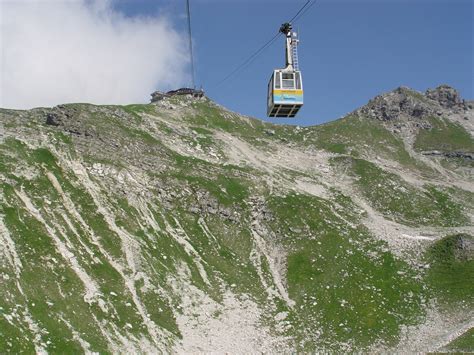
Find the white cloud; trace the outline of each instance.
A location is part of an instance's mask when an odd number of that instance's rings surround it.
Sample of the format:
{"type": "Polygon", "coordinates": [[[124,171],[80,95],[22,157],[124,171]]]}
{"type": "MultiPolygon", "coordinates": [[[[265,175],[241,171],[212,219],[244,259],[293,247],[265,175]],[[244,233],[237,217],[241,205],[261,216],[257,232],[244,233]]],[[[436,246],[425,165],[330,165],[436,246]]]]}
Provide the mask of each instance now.
{"type": "Polygon", "coordinates": [[[17,108],[30,108],[40,106],[51,106],[66,102],[122,103],[147,102],[150,93],[156,89],[168,89],[180,86],[187,81],[186,67],[187,63],[186,43],[165,18],[131,18],[114,11],[107,0],[78,0],[74,1],[34,0],[0,0],[0,107],[17,108]]]}

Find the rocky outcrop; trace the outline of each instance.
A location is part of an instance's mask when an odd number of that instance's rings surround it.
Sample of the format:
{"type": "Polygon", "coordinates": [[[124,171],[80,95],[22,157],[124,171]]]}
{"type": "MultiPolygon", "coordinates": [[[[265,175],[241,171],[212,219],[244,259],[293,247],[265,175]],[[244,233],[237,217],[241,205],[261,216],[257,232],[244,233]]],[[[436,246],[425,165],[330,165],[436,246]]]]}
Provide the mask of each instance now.
{"type": "MultiPolygon", "coordinates": [[[[425,258],[427,249],[441,237],[472,233],[472,152],[467,145],[456,144],[446,153],[435,144],[408,151],[417,133],[442,132],[428,142],[457,143],[460,132],[449,126],[474,122],[474,112],[450,117],[451,110],[432,98],[404,87],[380,96],[359,110],[360,117],[349,116],[325,126],[303,127],[275,125],[232,113],[209,100],[180,95],[147,105],[107,106],[72,104],[26,111],[0,110],[0,319],[4,319],[0,336],[0,353],[53,352],[67,348],[75,352],[196,353],[435,352],[443,343],[431,340],[458,333],[472,318],[472,305],[459,298],[459,313],[438,312],[437,303],[447,287],[437,292],[436,277],[425,277],[432,272],[446,272],[446,279],[461,274],[425,258]],[[448,164],[427,154],[464,157],[448,164]]],[[[472,257],[472,237],[449,238],[450,258],[454,249],[460,264],[472,257]]],[[[469,293],[469,278],[462,278],[455,289],[469,293]]]]}
{"type": "Polygon", "coordinates": [[[434,89],[428,89],[426,92],[426,96],[430,99],[438,102],[442,107],[447,108],[456,108],[463,109],[467,108],[464,100],[460,96],[459,92],[455,89],[447,85],[441,85],[434,89]]]}
{"type": "Polygon", "coordinates": [[[434,89],[428,89],[425,94],[416,91],[405,87],[399,87],[391,92],[380,95],[369,101],[369,103],[356,111],[359,115],[383,121],[393,121],[402,118],[409,118],[418,119],[430,116],[441,116],[445,114],[447,110],[458,113],[468,110],[470,106],[460,96],[457,90],[447,85],[442,85],[434,89]]]}
{"type": "Polygon", "coordinates": [[[465,234],[462,234],[458,235],[455,241],[455,245],[454,252],[456,259],[461,260],[473,260],[474,258],[474,239],[471,235],[465,234]]]}
{"type": "Polygon", "coordinates": [[[428,156],[436,156],[448,158],[458,158],[463,159],[469,161],[474,161],[474,155],[473,153],[465,152],[460,151],[446,152],[435,150],[433,151],[422,151],[421,154],[428,156]]]}
{"type": "Polygon", "coordinates": [[[86,128],[83,123],[80,119],[80,112],[77,108],[70,106],[62,105],[58,105],[50,111],[46,113],[46,124],[52,126],[58,127],[60,126],[67,132],[74,135],[79,136],[84,136],[89,137],[94,135],[92,131],[86,128]]]}
{"type": "Polygon", "coordinates": [[[404,116],[419,118],[435,114],[436,112],[423,94],[404,87],[400,87],[389,93],[380,95],[369,101],[369,103],[358,110],[357,112],[362,115],[371,118],[384,121],[391,121],[396,120],[404,116]]]}

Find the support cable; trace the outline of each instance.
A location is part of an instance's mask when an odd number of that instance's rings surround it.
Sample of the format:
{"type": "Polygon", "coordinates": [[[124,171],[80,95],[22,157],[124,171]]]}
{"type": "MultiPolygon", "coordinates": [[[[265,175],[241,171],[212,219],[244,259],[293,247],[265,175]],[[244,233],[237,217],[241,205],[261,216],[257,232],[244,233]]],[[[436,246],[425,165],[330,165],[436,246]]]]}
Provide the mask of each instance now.
{"type": "Polygon", "coordinates": [[[216,87],[221,85],[222,84],[243,68],[245,66],[251,63],[262,51],[273,43],[281,34],[279,31],[277,34],[276,34],[268,41],[256,51],[251,55],[243,62],[231,72],[219,82],[216,85],[216,87]]]}
{"type": "Polygon", "coordinates": [[[191,24],[190,7],[189,0],[186,1],[187,18],[188,30],[189,50],[191,66],[192,80],[192,88],[194,89],[196,88],[195,83],[195,74],[194,59],[193,52],[192,37],[191,24]]]}
{"type": "Polygon", "coordinates": [[[292,23],[304,9],[305,8],[306,8],[311,1],[312,0],[307,0],[307,1],[299,10],[293,17],[293,18],[288,21],[288,23],[292,23]]]}
{"type": "MultiPolygon", "coordinates": [[[[314,0],[304,11],[299,14],[299,16],[295,16],[293,20],[294,21],[289,21],[294,23],[296,22],[303,17],[306,12],[308,12],[311,7],[315,4],[317,0],[314,0]]],[[[307,4],[310,2],[309,0],[307,4]]]]}
{"type": "MultiPolygon", "coordinates": [[[[269,40],[258,49],[254,52],[245,60],[214,86],[217,87],[221,85],[232,77],[244,67],[254,61],[259,54],[276,41],[276,39],[283,33],[279,32],[269,40]]],[[[288,22],[290,23],[298,21],[316,2],[318,0],[307,0],[306,2],[288,22]]]]}

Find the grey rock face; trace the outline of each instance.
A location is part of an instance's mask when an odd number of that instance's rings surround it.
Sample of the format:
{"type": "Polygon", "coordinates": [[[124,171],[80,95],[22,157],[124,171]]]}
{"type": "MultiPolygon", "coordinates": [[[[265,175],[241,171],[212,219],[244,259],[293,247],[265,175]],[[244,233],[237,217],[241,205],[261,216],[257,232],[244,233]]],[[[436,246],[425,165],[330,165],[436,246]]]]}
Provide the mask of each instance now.
{"type": "Polygon", "coordinates": [[[54,126],[62,126],[67,122],[72,120],[77,114],[76,110],[73,108],[66,107],[65,105],[57,105],[52,111],[47,113],[46,120],[46,124],[54,126]]]}
{"type": "Polygon", "coordinates": [[[428,89],[426,92],[426,96],[431,99],[437,101],[442,107],[447,108],[452,108],[457,106],[460,107],[464,107],[464,101],[460,96],[457,90],[447,85],[442,85],[434,89],[428,89]]]}
{"type": "Polygon", "coordinates": [[[451,152],[431,151],[424,151],[420,153],[428,156],[440,156],[450,158],[458,158],[463,159],[467,161],[474,161],[474,154],[467,152],[457,151],[451,152]]]}
{"type": "Polygon", "coordinates": [[[64,127],[65,131],[74,135],[81,136],[93,136],[92,132],[84,128],[78,117],[80,113],[77,109],[73,107],[69,107],[65,105],[58,105],[51,111],[46,113],[46,124],[49,125],[58,127],[59,126],[64,127]]]}
{"type": "Polygon", "coordinates": [[[377,96],[366,105],[359,110],[362,115],[384,121],[391,121],[396,120],[403,116],[408,116],[418,118],[424,117],[435,113],[432,106],[427,102],[427,98],[420,93],[404,87],[400,87],[389,93],[377,96]]]}
{"type": "MultiPolygon", "coordinates": [[[[423,257],[426,249],[443,236],[465,232],[472,234],[472,150],[459,146],[444,152],[437,145],[424,147],[426,154],[411,148],[420,128],[429,126],[432,112],[447,122],[451,110],[416,91],[402,88],[380,96],[360,110],[367,114],[334,122],[328,136],[326,127],[277,126],[232,113],[204,98],[197,106],[186,96],[166,98],[151,105],[104,106],[72,104],[19,112],[0,111],[0,137],[6,138],[0,150],[0,244],[1,286],[0,311],[13,326],[0,334],[0,354],[10,352],[3,344],[34,350],[35,341],[52,342],[44,349],[53,352],[65,343],[84,352],[177,353],[215,352],[219,353],[366,352],[436,352],[439,338],[458,334],[470,313],[460,318],[444,314],[424,317],[436,304],[425,275],[437,266],[423,257]],[[393,334],[380,327],[369,327],[373,321],[393,325],[393,334]],[[471,160],[445,162],[447,154],[471,160]],[[38,335],[28,332],[30,324],[38,325],[38,335]]],[[[472,237],[448,240],[462,262],[473,253],[472,237]]],[[[464,112],[455,118],[465,124],[464,117],[474,122],[474,112],[464,112]]]]}
{"type": "Polygon", "coordinates": [[[162,100],[167,97],[166,93],[160,91],[156,91],[149,95],[153,98],[151,98],[151,102],[157,102],[162,100]]]}
{"type": "Polygon", "coordinates": [[[455,252],[455,257],[459,260],[473,260],[474,258],[474,239],[473,237],[466,234],[460,234],[457,239],[456,241],[455,252]]]}

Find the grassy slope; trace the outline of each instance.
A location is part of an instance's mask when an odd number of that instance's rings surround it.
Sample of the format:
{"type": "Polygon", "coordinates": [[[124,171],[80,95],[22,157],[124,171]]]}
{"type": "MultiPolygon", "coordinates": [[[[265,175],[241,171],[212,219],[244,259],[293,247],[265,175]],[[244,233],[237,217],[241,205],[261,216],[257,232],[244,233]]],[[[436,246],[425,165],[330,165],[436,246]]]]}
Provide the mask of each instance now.
{"type": "Polygon", "coordinates": [[[344,118],[315,127],[311,127],[311,132],[309,135],[308,140],[317,147],[336,153],[340,153],[349,154],[355,157],[359,157],[363,155],[377,155],[400,163],[401,165],[413,168],[419,165],[407,152],[401,139],[386,129],[377,121],[355,115],[351,115],[344,118]]]}
{"type": "Polygon", "coordinates": [[[452,199],[449,194],[434,186],[427,185],[422,189],[414,187],[395,174],[386,172],[372,163],[362,159],[344,158],[333,158],[333,164],[341,169],[348,169],[355,179],[355,185],[374,208],[390,219],[404,224],[416,226],[422,225],[445,226],[453,226],[464,225],[469,222],[463,211],[463,207],[452,199]]]}
{"type": "Polygon", "coordinates": [[[474,140],[468,132],[461,126],[446,119],[431,117],[427,119],[432,126],[432,128],[428,130],[420,130],[416,138],[414,146],[416,150],[423,151],[436,150],[444,152],[462,151],[467,152],[474,152],[474,140]]]}
{"type": "MultiPolygon", "coordinates": [[[[448,312],[454,308],[458,308],[470,311],[474,306],[474,255],[466,250],[461,248],[461,240],[474,242],[474,237],[470,235],[462,234],[446,236],[430,247],[426,254],[426,260],[430,266],[425,278],[426,282],[435,298],[445,312],[448,312]]],[[[443,350],[452,352],[471,353],[474,349],[474,330],[472,328],[449,343],[443,350]]]]}
{"type": "Polygon", "coordinates": [[[428,249],[426,258],[430,264],[430,268],[427,274],[427,282],[433,291],[437,296],[438,301],[446,307],[459,306],[470,310],[474,305],[474,256],[471,249],[470,251],[463,249],[462,244],[467,242],[474,243],[474,236],[463,234],[459,234],[446,237],[438,241],[428,249]]]}
{"type": "MultiPolygon", "coordinates": [[[[291,194],[284,197],[274,197],[269,200],[270,206],[275,212],[276,222],[272,225],[278,235],[285,234],[282,243],[289,250],[288,261],[287,279],[290,295],[297,303],[295,319],[304,325],[301,336],[305,351],[314,351],[315,343],[323,344],[328,350],[338,350],[345,344],[352,344],[361,349],[382,338],[387,345],[396,342],[400,324],[414,324],[423,314],[421,305],[423,296],[422,287],[413,279],[414,275],[404,263],[394,257],[383,244],[373,240],[363,226],[350,226],[345,220],[334,214],[330,202],[318,198],[301,195],[291,194]]],[[[341,215],[351,220],[354,216],[346,215],[348,206],[342,206],[341,215]]]]}
{"type": "MultiPolygon", "coordinates": [[[[103,114],[100,107],[77,105],[79,112],[95,111],[88,123],[93,132],[120,140],[121,144],[146,153],[139,159],[164,160],[169,168],[163,171],[149,171],[148,175],[178,193],[170,201],[168,207],[161,205],[156,188],[150,187],[151,197],[147,203],[162,231],[158,231],[145,224],[140,213],[118,190],[111,191],[97,181],[118,226],[140,244],[142,261],[152,282],[162,286],[167,295],[139,291],[139,295],[154,322],[177,337],[181,335],[172,311],[179,303],[179,297],[165,286],[167,276],[175,274],[178,263],[183,262],[189,267],[193,283],[218,301],[221,297],[219,286],[222,279],[227,285],[236,284],[234,292],[251,295],[264,309],[268,300],[250,256],[254,243],[249,229],[250,207],[247,202],[250,196],[263,196],[275,218],[266,222],[278,239],[266,241],[283,248],[287,254],[286,279],[290,296],[297,303],[293,311],[277,301],[278,311],[288,311],[291,327],[285,334],[296,337],[299,350],[311,351],[320,348],[336,351],[348,343],[361,350],[377,342],[395,345],[401,325],[421,321],[426,297],[442,298],[444,284],[452,278],[443,271],[456,272],[467,266],[454,264],[435,267],[423,284],[415,280],[416,272],[392,254],[385,245],[374,240],[353,212],[354,206],[350,198],[335,192],[329,200],[292,193],[280,196],[268,193],[262,175],[250,169],[209,163],[199,159],[182,156],[166,148],[159,139],[159,134],[176,135],[170,127],[160,123],[158,132],[142,130],[143,114],[159,114],[153,105],[133,105],[109,108],[125,113],[130,121],[125,121],[118,115],[103,114]],[[180,190],[205,191],[218,206],[236,211],[240,219],[239,223],[231,222],[218,215],[207,214],[204,219],[215,239],[210,240],[199,224],[198,216],[185,207],[200,204],[193,195],[179,195],[180,190]],[[193,260],[165,230],[165,221],[176,228],[174,217],[179,220],[192,245],[204,261],[211,283],[210,287],[204,283],[193,260]],[[431,287],[432,296],[428,295],[424,285],[431,287]]],[[[91,240],[91,232],[99,238],[101,247],[114,259],[122,262],[125,258],[120,239],[105,220],[93,198],[72,173],[59,165],[56,157],[47,149],[32,149],[17,140],[8,140],[0,144],[0,172],[7,178],[2,183],[3,201],[0,212],[23,258],[27,259],[21,274],[22,296],[15,284],[13,270],[3,262],[0,272],[9,276],[0,292],[0,313],[25,315],[27,305],[32,317],[49,333],[42,336],[46,349],[55,352],[80,350],[80,345],[62,319],[67,320],[91,346],[91,351],[107,351],[107,342],[94,325],[94,316],[109,325],[105,328],[131,326],[126,333],[146,337],[146,331],[122,278],[104,255],[91,240]],[[66,261],[58,253],[44,226],[32,217],[13,190],[23,189],[61,239],[75,251],[78,262],[97,283],[102,296],[113,308],[113,312],[105,314],[96,304],[88,305],[83,298],[84,286],[66,261]],[[46,176],[47,172],[53,173],[91,230],[87,230],[63,207],[63,201],[46,176]],[[91,249],[98,262],[93,262],[87,250],[91,249]],[[31,176],[21,176],[20,171],[31,171],[31,176]],[[65,217],[72,221],[72,225],[66,224],[65,217]]],[[[268,140],[288,141],[357,156],[371,149],[386,157],[408,165],[413,164],[399,139],[373,122],[355,117],[351,117],[321,126],[297,131],[289,127],[280,127],[221,113],[216,107],[196,103],[197,114],[184,118],[197,134],[196,139],[202,147],[215,145],[212,130],[223,130],[258,146],[265,145],[268,140]],[[268,135],[265,130],[275,130],[274,134],[268,135]]],[[[446,194],[431,185],[421,191],[363,159],[350,159],[350,166],[362,194],[378,209],[388,217],[407,224],[459,225],[466,222],[460,207],[446,194]]],[[[3,351],[32,351],[32,335],[20,315],[13,323],[0,318],[3,351]]],[[[76,156],[73,139],[51,129],[48,134],[56,139],[56,149],[76,156]]],[[[105,151],[99,161],[120,169],[124,163],[105,151]]],[[[97,156],[81,156],[89,164],[97,161],[97,156]]],[[[140,290],[144,283],[138,279],[136,286],[140,290]]],[[[272,281],[266,269],[267,282],[272,281]]],[[[39,124],[38,129],[49,130],[39,124]]]]}
{"type": "Polygon", "coordinates": [[[454,340],[445,347],[444,350],[451,352],[460,353],[472,353],[472,352],[474,348],[474,328],[472,328],[454,340]]]}

